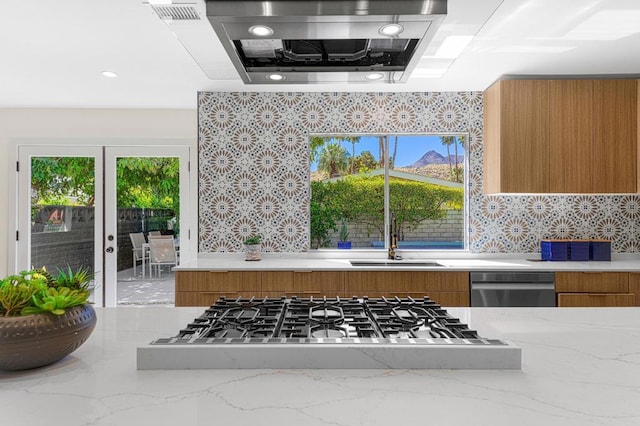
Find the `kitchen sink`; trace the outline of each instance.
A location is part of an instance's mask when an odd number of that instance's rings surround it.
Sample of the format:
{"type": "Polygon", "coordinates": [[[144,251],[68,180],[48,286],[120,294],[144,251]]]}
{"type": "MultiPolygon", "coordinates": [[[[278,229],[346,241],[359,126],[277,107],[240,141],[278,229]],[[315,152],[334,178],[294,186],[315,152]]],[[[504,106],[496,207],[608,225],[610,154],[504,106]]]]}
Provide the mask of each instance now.
{"type": "Polygon", "coordinates": [[[350,262],[352,266],[357,267],[425,267],[443,267],[445,266],[437,262],[431,261],[402,260],[351,260],[350,262]]]}

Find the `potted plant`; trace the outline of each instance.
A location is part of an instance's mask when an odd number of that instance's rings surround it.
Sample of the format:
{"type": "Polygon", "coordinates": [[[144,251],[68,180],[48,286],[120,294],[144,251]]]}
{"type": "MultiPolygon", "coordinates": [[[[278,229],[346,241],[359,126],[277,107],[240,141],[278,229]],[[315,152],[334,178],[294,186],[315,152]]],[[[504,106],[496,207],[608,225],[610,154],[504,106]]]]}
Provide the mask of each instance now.
{"type": "Polygon", "coordinates": [[[349,236],[349,233],[347,227],[346,222],[343,218],[339,232],[338,248],[341,249],[351,249],[351,241],[348,240],[349,236]]]}
{"type": "Polygon", "coordinates": [[[245,250],[245,261],[257,261],[261,260],[261,248],[262,250],[261,241],[262,237],[256,234],[250,236],[244,240],[245,250]]]}
{"type": "Polygon", "coordinates": [[[75,271],[70,268],[60,272],[55,278],[43,269],[33,269],[0,279],[0,370],[23,370],[47,365],[58,361],[78,348],[89,336],[95,327],[96,315],[88,300],[90,293],[89,284],[93,276],[88,270],[81,268],[75,271]]]}

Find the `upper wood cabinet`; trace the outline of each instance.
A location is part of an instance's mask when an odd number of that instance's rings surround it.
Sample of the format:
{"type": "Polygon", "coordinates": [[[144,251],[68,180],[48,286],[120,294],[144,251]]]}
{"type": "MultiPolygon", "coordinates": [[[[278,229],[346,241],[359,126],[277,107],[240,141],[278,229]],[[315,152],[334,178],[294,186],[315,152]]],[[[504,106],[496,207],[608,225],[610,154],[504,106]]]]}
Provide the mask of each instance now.
{"type": "Polygon", "coordinates": [[[592,192],[592,168],[584,163],[591,161],[593,144],[592,139],[593,123],[592,112],[593,90],[593,80],[554,80],[549,82],[549,146],[548,187],[546,192],[559,193],[587,193],[592,192]]]}
{"type": "Polygon", "coordinates": [[[637,192],[638,134],[638,86],[636,80],[595,80],[594,84],[593,137],[593,192],[637,192]]]}
{"type": "Polygon", "coordinates": [[[484,174],[485,192],[568,193],[611,193],[638,192],[638,84],[636,80],[503,80],[495,83],[485,93],[484,174]]]}
{"type": "Polygon", "coordinates": [[[505,80],[494,83],[484,94],[485,109],[484,114],[484,179],[486,192],[548,192],[548,178],[547,174],[549,153],[549,82],[544,80],[505,80]]]}

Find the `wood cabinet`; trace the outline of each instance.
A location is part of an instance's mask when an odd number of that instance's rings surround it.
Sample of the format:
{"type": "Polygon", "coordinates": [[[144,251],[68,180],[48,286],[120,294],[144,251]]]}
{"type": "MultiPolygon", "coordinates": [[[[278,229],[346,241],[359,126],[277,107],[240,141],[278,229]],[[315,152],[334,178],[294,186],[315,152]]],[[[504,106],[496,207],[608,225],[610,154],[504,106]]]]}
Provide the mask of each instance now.
{"type": "Polygon", "coordinates": [[[631,272],[633,273],[629,273],[629,292],[634,295],[634,306],[640,306],[640,273],[631,272]]]}
{"type": "Polygon", "coordinates": [[[345,292],[347,296],[392,297],[408,297],[421,298],[426,295],[443,306],[469,306],[469,272],[412,271],[346,271],[345,276],[345,292]]]}
{"type": "Polygon", "coordinates": [[[637,80],[503,80],[495,83],[485,91],[484,140],[484,189],[486,193],[513,192],[540,193],[636,193],[639,187],[638,152],[638,93],[640,89],[637,80]]]}
{"type": "Polygon", "coordinates": [[[637,169],[638,135],[638,90],[636,80],[595,80],[594,84],[593,123],[593,192],[597,193],[618,192],[637,192],[638,173],[637,169]]]}
{"type": "Polygon", "coordinates": [[[242,297],[249,297],[259,295],[261,291],[261,273],[258,271],[178,271],[175,275],[175,306],[209,306],[221,297],[233,298],[242,297]]]}
{"type": "Polygon", "coordinates": [[[489,193],[502,192],[548,192],[547,166],[549,155],[549,82],[544,80],[503,80],[495,83],[484,94],[485,109],[484,114],[484,179],[485,191],[489,193]]]}
{"type": "Polygon", "coordinates": [[[229,298],[246,297],[278,297],[282,296],[315,297],[350,297],[354,296],[385,297],[410,297],[421,298],[426,295],[443,306],[469,306],[469,289],[468,272],[403,271],[305,271],[176,271],[176,306],[209,306],[222,296],[229,298]]]}
{"type": "Polygon", "coordinates": [[[624,306],[634,306],[636,297],[629,289],[630,273],[626,272],[556,272],[555,279],[558,307],[601,307],[624,306]]]}
{"type": "Polygon", "coordinates": [[[262,293],[266,296],[275,297],[283,295],[289,296],[294,295],[301,297],[319,297],[323,296],[332,297],[345,297],[344,288],[344,271],[316,271],[305,270],[301,271],[262,271],[262,293]]]}
{"type": "Polygon", "coordinates": [[[554,80],[549,82],[549,141],[548,192],[557,193],[589,193],[592,189],[592,167],[585,166],[584,162],[589,162],[592,155],[592,114],[593,82],[589,80],[554,80]]]}

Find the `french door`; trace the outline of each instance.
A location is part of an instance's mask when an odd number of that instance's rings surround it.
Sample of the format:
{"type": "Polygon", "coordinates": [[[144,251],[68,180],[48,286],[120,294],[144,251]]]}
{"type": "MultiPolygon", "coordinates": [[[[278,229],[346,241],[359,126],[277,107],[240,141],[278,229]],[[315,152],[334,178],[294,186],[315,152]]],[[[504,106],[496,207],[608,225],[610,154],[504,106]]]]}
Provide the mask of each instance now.
{"type": "Polygon", "coordinates": [[[94,272],[93,301],[97,306],[117,306],[117,289],[118,257],[122,269],[122,256],[131,257],[131,250],[119,250],[118,241],[127,237],[125,229],[117,229],[124,222],[117,212],[122,211],[118,205],[118,162],[140,158],[171,159],[177,161],[179,188],[179,218],[173,224],[182,231],[177,237],[177,244],[181,245],[184,261],[192,251],[189,226],[190,209],[189,190],[189,146],[18,146],[19,172],[18,182],[17,265],[19,270],[51,264],[83,265],[94,272]]]}

